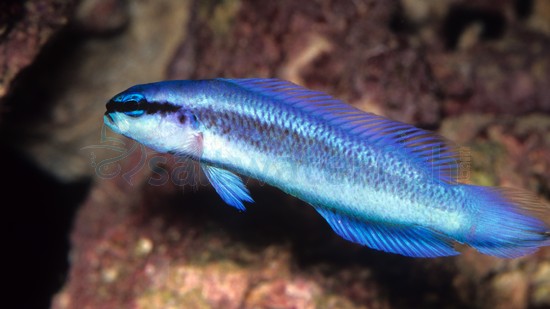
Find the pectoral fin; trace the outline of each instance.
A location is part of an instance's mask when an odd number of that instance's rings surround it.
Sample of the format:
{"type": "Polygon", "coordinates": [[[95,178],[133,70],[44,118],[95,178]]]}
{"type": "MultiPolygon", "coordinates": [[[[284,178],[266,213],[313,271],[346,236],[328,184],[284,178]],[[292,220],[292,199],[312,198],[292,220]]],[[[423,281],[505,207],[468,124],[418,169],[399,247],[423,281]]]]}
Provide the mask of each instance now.
{"type": "Polygon", "coordinates": [[[210,182],[216,191],[225,202],[231,206],[236,208],[241,211],[246,210],[243,202],[253,202],[253,201],[248,190],[240,177],[232,172],[205,164],[201,164],[202,169],[210,182]]]}

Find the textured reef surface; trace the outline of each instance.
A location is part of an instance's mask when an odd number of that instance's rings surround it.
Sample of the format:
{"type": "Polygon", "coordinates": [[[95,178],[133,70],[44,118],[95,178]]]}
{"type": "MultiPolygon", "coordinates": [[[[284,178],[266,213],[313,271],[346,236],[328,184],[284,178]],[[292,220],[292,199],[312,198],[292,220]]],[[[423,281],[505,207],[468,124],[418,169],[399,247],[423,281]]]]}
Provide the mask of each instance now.
{"type": "Polygon", "coordinates": [[[2,148],[26,159],[6,165],[7,175],[25,174],[7,179],[7,195],[22,199],[21,206],[11,208],[6,216],[14,241],[13,263],[23,264],[15,271],[23,296],[35,293],[23,278],[33,275],[56,277],[47,289],[58,291],[43,298],[54,308],[540,308],[550,308],[550,247],[521,259],[505,260],[481,255],[470,249],[456,258],[412,259],[371,250],[339,239],[313,209],[275,189],[252,180],[247,183],[256,202],[243,214],[223,204],[193,165],[151,151],[101,128],[107,99],[134,84],[167,79],[230,77],[278,77],[326,92],[365,110],[435,131],[461,146],[461,154],[471,159],[463,165],[463,178],[474,184],[521,187],[550,201],[550,4],[545,0],[513,1],[469,0],[333,1],[172,0],[146,1],[100,0],[65,1],[28,0],[0,3],[0,133],[2,148]],[[35,260],[64,259],[68,264],[49,271],[47,264],[36,264],[35,260]],[[38,194],[17,195],[17,189],[31,190],[38,185],[38,194]],[[63,243],[70,238],[70,251],[53,252],[63,243]],[[43,237],[60,226],[64,226],[53,239],[43,237]],[[30,219],[31,213],[44,220],[30,219]]]}

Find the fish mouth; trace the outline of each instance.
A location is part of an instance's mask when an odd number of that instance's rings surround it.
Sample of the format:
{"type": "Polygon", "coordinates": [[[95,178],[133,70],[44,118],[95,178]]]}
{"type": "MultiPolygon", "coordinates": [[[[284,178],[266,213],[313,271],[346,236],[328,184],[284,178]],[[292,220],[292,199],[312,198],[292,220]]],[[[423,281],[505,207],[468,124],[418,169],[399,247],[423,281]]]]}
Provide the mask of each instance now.
{"type": "Polygon", "coordinates": [[[111,130],[116,131],[118,130],[118,126],[117,126],[113,117],[112,118],[112,113],[106,112],[104,115],[104,122],[111,130]]]}
{"type": "Polygon", "coordinates": [[[111,113],[107,111],[106,113],[105,111],[104,118],[105,122],[109,122],[110,124],[114,124],[114,119],[112,117],[112,113],[111,113]]]}

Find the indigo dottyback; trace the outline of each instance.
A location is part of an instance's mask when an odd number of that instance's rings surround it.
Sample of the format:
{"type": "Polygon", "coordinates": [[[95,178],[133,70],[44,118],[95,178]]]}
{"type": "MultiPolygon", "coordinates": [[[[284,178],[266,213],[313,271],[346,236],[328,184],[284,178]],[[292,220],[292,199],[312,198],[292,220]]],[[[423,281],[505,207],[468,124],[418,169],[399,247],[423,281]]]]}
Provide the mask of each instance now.
{"type": "Polygon", "coordinates": [[[131,87],[108,102],[104,120],[108,127],[157,151],[186,157],[198,161],[216,191],[226,203],[240,210],[245,210],[244,202],[254,202],[238,174],[254,178],[277,187],[313,206],[337,234],[347,240],[380,250],[415,257],[431,257],[457,255],[461,245],[468,245],[487,255],[512,258],[532,253],[542,246],[550,246],[550,208],[530,194],[519,190],[462,184],[457,181],[458,152],[437,134],[357,109],[322,92],[309,90],[289,82],[276,79],[214,79],[200,80],[165,81],[131,87]]]}

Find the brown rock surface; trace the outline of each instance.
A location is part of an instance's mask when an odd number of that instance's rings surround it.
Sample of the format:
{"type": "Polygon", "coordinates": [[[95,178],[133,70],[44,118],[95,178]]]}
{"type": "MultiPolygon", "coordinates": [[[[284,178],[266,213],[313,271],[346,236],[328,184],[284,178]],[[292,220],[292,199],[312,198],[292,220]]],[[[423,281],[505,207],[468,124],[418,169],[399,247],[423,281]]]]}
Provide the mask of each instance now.
{"type": "Polygon", "coordinates": [[[63,26],[67,23],[68,19],[71,15],[71,10],[75,1],[53,0],[16,1],[12,0],[5,0],[0,3],[0,100],[6,95],[13,80],[21,70],[25,68],[32,63],[44,44],[63,26]]]}

